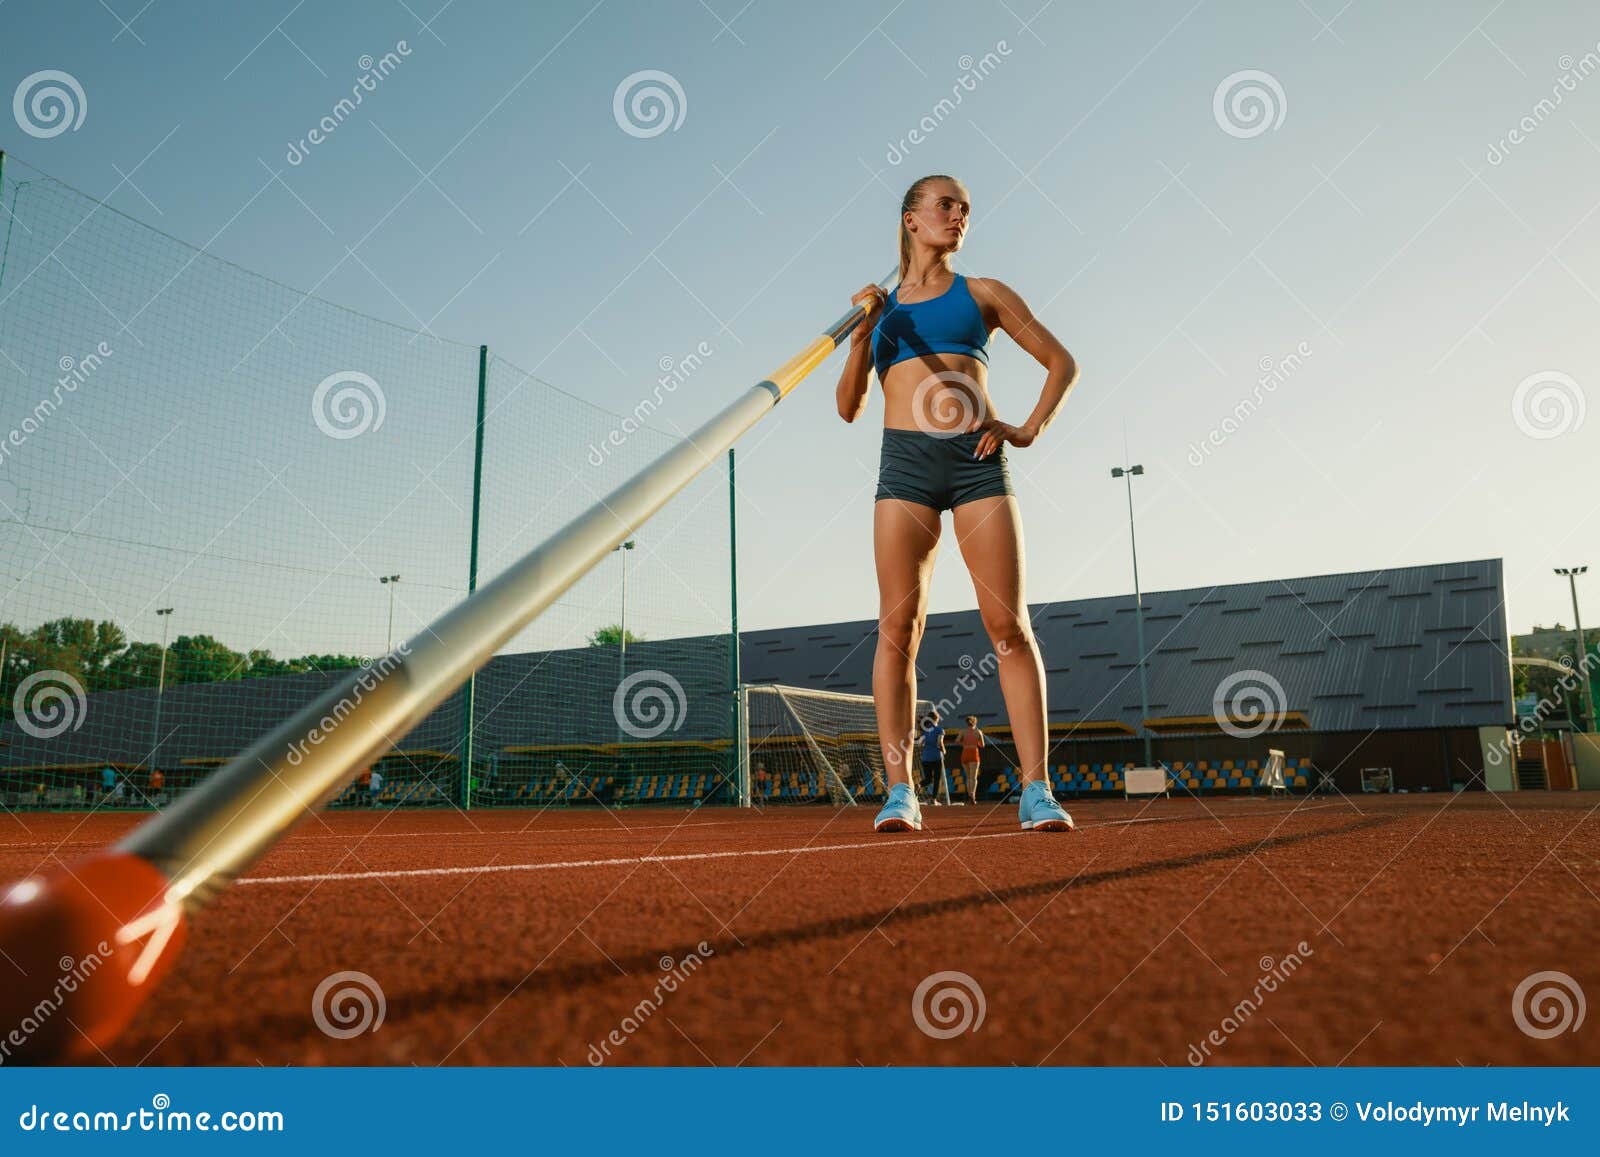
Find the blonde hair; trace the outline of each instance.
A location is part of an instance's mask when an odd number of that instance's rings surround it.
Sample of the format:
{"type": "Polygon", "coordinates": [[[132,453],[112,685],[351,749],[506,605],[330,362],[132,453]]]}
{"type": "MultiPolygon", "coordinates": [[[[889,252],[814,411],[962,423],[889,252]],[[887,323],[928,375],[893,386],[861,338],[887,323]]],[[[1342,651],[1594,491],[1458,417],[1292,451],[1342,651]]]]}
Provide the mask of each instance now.
{"type": "Polygon", "coordinates": [[[914,210],[920,203],[924,191],[929,183],[937,181],[947,181],[959,185],[963,184],[956,178],[943,174],[934,174],[920,177],[907,190],[902,201],[898,238],[899,260],[899,275],[903,279],[909,266],[910,254],[910,239],[904,223],[904,214],[914,210]]]}

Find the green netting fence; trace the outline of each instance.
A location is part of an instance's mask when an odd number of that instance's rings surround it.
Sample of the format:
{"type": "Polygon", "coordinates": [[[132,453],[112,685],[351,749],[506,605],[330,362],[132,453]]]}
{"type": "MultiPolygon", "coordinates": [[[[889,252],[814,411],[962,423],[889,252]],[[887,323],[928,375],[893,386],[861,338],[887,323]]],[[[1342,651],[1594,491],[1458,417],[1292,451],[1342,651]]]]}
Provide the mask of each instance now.
{"type": "MultiPolygon", "coordinates": [[[[409,637],[484,582],[668,447],[671,436],[585,402],[484,349],[392,325],[295,290],[192,247],[7,156],[0,166],[0,695],[0,805],[7,809],[162,806],[321,691],[339,670],[371,662],[409,637]]],[[[541,806],[589,802],[732,802],[736,744],[728,476],[707,473],[410,733],[332,806],[541,806]]]]}

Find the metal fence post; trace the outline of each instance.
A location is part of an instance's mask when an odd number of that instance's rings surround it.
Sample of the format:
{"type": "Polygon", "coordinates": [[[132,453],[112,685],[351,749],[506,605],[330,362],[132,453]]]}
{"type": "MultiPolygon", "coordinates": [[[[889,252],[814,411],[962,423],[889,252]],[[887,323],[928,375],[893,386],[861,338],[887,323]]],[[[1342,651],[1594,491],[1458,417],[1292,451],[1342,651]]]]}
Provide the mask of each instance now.
{"type": "MultiPolygon", "coordinates": [[[[473,484],[468,585],[468,597],[477,589],[484,434],[486,407],[486,382],[488,347],[482,344],[479,351],[473,484]]],[[[461,749],[461,800],[463,809],[471,808],[473,740],[476,670],[464,684],[464,696],[461,749]]]]}

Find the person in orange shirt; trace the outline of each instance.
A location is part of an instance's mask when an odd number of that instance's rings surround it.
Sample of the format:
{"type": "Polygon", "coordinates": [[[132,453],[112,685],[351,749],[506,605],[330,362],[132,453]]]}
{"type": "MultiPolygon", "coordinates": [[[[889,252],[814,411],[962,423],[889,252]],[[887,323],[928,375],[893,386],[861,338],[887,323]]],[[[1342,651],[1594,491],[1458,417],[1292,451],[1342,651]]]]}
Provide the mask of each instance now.
{"type": "Polygon", "coordinates": [[[164,786],[164,773],[157,767],[151,771],[148,779],[152,806],[160,807],[164,786]]]}
{"type": "Polygon", "coordinates": [[[966,717],[967,728],[961,733],[961,763],[970,803],[975,805],[977,793],[982,749],[986,744],[986,738],[977,725],[977,716],[970,715],[966,717]]]}
{"type": "Polygon", "coordinates": [[[370,807],[373,803],[372,767],[368,766],[361,772],[356,781],[361,795],[370,807]]]}

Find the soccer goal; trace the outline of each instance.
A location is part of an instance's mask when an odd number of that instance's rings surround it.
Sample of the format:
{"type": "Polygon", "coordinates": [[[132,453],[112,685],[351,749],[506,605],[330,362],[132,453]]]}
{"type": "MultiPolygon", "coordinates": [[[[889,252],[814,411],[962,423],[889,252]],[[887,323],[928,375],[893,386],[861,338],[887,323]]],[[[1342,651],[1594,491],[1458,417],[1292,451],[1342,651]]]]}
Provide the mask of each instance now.
{"type": "MultiPolygon", "coordinates": [[[[771,803],[828,803],[840,807],[884,799],[887,784],[873,697],[777,684],[757,684],[744,687],[746,740],[743,762],[749,785],[749,801],[759,807],[771,803]]],[[[916,714],[919,718],[931,708],[929,702],[919,701],[916,714]]]]}

